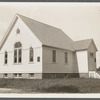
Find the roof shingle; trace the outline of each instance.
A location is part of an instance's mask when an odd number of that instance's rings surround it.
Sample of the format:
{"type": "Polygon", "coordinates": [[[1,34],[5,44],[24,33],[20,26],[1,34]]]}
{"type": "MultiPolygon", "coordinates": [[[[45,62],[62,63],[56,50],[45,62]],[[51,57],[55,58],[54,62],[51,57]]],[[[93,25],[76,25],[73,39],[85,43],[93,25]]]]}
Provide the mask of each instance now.
{"type": "Polygon", "coordinates": [[[84,50],[88,49],[88,48],[90,44],[93,40],[94,39],[88,39],[84,40],[76,41],[73,42],[74,46],[74,49],[77,50],[84,50]]]}
{"type": "Polygon", "coordinates": [[[51,46],[60,48],[65,49],[72,51],[74,51],[73,45],[72,44],[73,42],[62,30],[51,26],[37,21],[21,15],[18,15],[28,27],[35,35],[40,41],[43,45],[51,46]]]}

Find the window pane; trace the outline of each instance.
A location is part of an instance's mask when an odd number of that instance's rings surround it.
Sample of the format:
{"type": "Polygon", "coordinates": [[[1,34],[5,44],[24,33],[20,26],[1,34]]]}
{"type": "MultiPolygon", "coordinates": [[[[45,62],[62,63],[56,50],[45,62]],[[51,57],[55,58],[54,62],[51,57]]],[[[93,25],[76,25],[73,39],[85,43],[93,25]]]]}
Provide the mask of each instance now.
{"type": "Polygon", "coordinates": [[[14,50],[14,56],[18,57],[17,56],[17,50],[14,50]]]}
{"type": "Polygon", "coordinates": [[[5,52],[5,58],[7,58],[7,52],[5,52]]]}
{"type": "Polygon", "coordinates": [[[30,58],[30,62],[33,62],[33,58],[31,56],[30,58]]]}
{"type": "Polygon", "coordinates": [[[21,43],[20,42],[16,42],[18,43],[15,43],[14,47],[17,48],[22,47],[21,43]]]}
{"type": "Polygon", "coordinates": [[[17,50],[18,49],[14,50],[14,63],[17,63],[17,50]]]}
{"type": "Polygon", "coordinates": [[[40,62],[40,57],[37,57],[37,62],[40,62]]]}
{"type": "Polygon", "coordinates": [[[7,76],[7,74],[4,74],[4,78],[8,77],[7,76]]]}
{"type": "Polygon", "coordinates": [[[4,60],[4,64],[7,64],[7,57],[8,55],[6,51],[5,53],[5,54],[4,58],[5,56],[4,60]]]}
{"type": "Polygon", "coordinates": [[[18,62],[21,63],[21,59],[22,51],[20,48],[18,51],[18,62]]]}
{"type": "Polygon", "coordinates": [[[17,57],[14,58],[14,63],[17,63],[17,57]]]}
{"type": "Polygon", "coordinates": [[[7,52],[5,52],[4,64],[7,64],[7,52]]]}
{"type": "Polygon", "coordinates": [[[22,74],[20,72],[19,77],[22,77],[22,74]]]}
{"type": "Polygon", "coordinates": [[[31,46],[29,53],[29,58],[30,62],[33,62],[33,58],[34,52],[33,54],[34,51],[32,47],[31,46]]]}
{"type": "Polygon", "coordinates": [[[14,48],[15,48],[14,53],[14,63],[21,63],[22,59],[22,47],[21,49],[22,45],[20,42],[16,42],[18,43],[15,43],[14,48]]]}
{"type": "Polygon", "coordinates": [[[19,27],[16,32],[19,33],[20,33],[19,27]]]}
{"type": "Polygon", "coordinates": [[[56,62],[56,50],[53,50],[52,53],[52,62],[56,62]]]}
{"type": "Polygon", "coordinates": [[[65,63],[68,63],[68,54],[69,53],[65,52],[65,63]]]}
{"type": "Polygon", "coordinates": [[[17,74],[14,74],[14,77],[17,77],[17,74]]]}
{"type": "Polygon", "coordinates": [[[34,73],[30,73],[30,77],[34,77],[34,73]]]}
{"type": "Polygon", "coordinates": [[[94,62],[96,62],[96,58],[94,58],[94,62]]]}
{"type": "Polygon", "coordinates": [[[5,64],[7,64],[7,59],[5,59],[5,64]]]}
{"type": "Polygon", "coordinates": [[[21,48],[20,50],[19,48],[19,56],[21,56],[22,52],[21,48]]]}
{"type": "Polygon", "coordinates": [[[18,62],[21,63],[21,58],[20,56],[18,62]]]}
{"type": "Polygon", "coordinates": [[[93,57],[94,54],[92,53],[90,53],[90,57],[93,57]]]}

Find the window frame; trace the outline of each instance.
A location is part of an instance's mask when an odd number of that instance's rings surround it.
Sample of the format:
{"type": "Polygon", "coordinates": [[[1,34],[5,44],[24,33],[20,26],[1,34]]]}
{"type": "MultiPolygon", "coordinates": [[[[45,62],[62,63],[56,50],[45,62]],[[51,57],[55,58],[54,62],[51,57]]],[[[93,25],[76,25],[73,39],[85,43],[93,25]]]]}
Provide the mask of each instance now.
{"type": "Polygon", "coordinates": [[[34,78],[35,73],[34,75],[34,73],[29,73],[29,77],[30,79],[34,78]],[[32,75],[34,76],[31,76],[32,75]]]}
{"type": "Polygon", "coordinates": [[[34,63],[34,50],[33,47],[30,47],[29,50],[29,63],[34,63]],[[31,49],[33,54],[32,56],[30,55],[31,49]],[[32,58],[33,60],[31,61],[31,56],[32,58]]]}
{"type": "Polygon", "coordinates": [[[56,50],[52,50],[52,63],[56,63],[57,61],[57,51],[56,50]]]}
{"type": "Polygon", "coordinates": [[[40,62],[40,56],[37,57],[37,62],[40,62]]]}
{"type": "Polygon", "coordinates": [[[16,30],[16,34],[20,34],[20,29],[18,27],[16,30]]]}
{"type": "Polygon", "coordinates": [[[14,56],[13,63],[16,64],[21,64],[22,62],[22,46],[21,42],[17,42],[14,44],[14,56]],[[15,47],[17,44],[18,43],[20,43],[20,46],[19,47],[15,47]],[[19,51],[21,50],[21,53],[19,55],[19,51]],[[16,56],[15,55],[15,50],[16,52],[16,56]],[[15,58],[16,58],[16,62],[15,63],[15,58]],[[21,61],[18,60],[21,58],[21,61]]]}
{"type": "Polygon", "coordinates": [[[67,64],[68,64],[68,52],[64,52],[64,63],[67,64]]]}
{"type": "Polygon", "coordinates": [[[4,53],[4,65],[7,65],[8,63],[8,52],[6,50],[4,53]]]}
{"type": "Polygon", "coordinates": [[[3,75],[3,79],[4,78],[8,78],[8,74],[6,73],[4,73],[3,75]],[[6,74],[6,77],[5,76],[6,74]]]}
{"type": "Polygon", "coordinates": [[[14,73],[13,76],[13,78],[22,78],[22,73],[14,73]]]}

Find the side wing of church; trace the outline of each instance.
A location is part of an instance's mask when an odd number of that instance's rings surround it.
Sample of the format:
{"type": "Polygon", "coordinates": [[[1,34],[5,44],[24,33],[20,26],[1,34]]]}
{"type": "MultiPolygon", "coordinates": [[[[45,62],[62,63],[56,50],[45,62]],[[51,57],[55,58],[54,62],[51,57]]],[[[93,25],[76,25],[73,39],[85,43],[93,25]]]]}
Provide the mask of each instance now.
{"type": "Polygon", "coordinates": [[[69,78],[70,77],[83,77],[87,78],[91,77],[95,78],[97,77],[96,68],[96,53],[97,49],[93,39],[90,39],[78,41],[74,41],[65,34],[62,30],[48,25],[34,20],[21,15],[17,14],[13,20],[7,31],[0,44],[0,78],[14,78],[33,79],[53,78],[65,77],[69,78]]]}

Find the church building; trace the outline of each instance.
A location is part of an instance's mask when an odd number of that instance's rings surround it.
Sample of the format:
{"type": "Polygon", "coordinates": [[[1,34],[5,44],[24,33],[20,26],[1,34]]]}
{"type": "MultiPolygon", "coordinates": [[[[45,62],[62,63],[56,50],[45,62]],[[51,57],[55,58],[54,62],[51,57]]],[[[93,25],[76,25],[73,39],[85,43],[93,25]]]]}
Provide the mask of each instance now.
{"type": "Polygon", "coordinates": [[[0,43],[0,78],[15,78],[30,79],[34,79],[53,78],[62,78],[66,77],[67,78],[73,77],[96,78],[100,76],[96,73],[96,56],[97,48],[95,44],[93,39],[89,39],[77,41],[74,41],[63,32],[62,30],[52,26],[43,23],[29,18],[18,14],[17,13],[13,20],[3,38],[0,43]]]}

